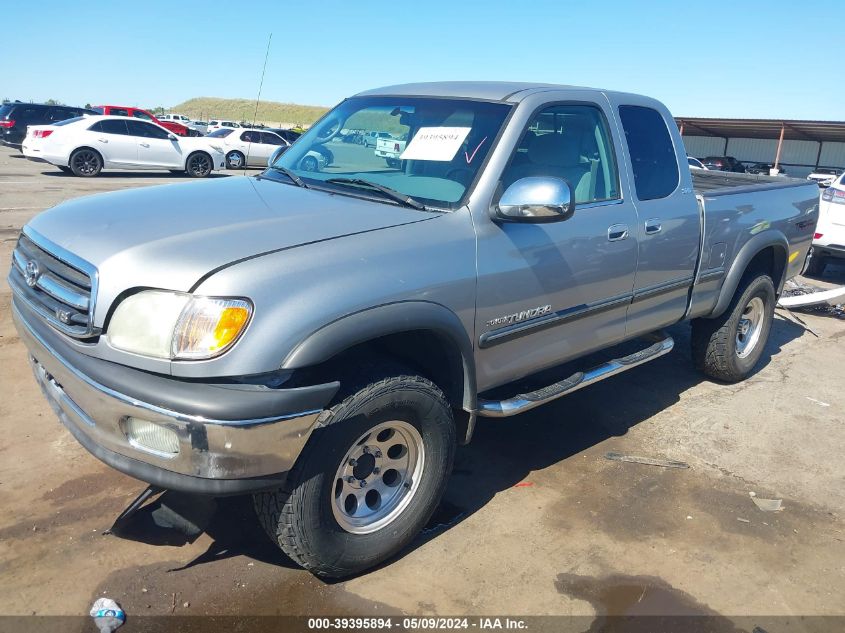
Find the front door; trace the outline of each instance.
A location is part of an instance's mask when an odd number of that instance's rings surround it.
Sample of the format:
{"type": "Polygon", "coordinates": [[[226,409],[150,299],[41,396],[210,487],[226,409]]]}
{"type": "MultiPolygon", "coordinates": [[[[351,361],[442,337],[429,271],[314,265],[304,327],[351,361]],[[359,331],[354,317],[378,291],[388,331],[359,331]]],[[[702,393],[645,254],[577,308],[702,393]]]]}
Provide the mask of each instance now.
{"type": "Polygon", "coordinates": [[[617,342],[624,336],[627,306],[630,302],[637,261],[637,213],[632,201],[622,197],[617,159],[619,143],[617,133],[607,124],[610,119],[607,103],[569,102],[542,106],[531,118],[501,178],[499,193],[519,179],[532,176],[563,178],[573,186],[576,204],[574,215],[565,221],[543,224],[512,222],[483,222],[478,224],[477,359],[479,390],[484,390],[617,342]]]}

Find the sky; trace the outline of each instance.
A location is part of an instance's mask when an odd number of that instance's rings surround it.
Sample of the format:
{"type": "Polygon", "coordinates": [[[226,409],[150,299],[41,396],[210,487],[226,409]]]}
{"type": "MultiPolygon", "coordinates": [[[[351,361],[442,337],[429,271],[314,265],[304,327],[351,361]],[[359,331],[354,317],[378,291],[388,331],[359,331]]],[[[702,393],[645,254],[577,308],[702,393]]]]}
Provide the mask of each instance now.
{"type": "Polygon", "coordinates": [[[372,0],[292,2],[288,0],[237,2],[180,0],[113,3],[20,0],[3,4],[3,34],[4,63],[0,75],[0,98],[40,101],[52,98],[72,105],[108,104],[169,107],[198,96],[256,99],[268,40],[272,36],[261,99],[329,107],[360,90],[398,83],[445,80],[507,80],[570,84],[639,93],[661,99],[676,116],[845,120],[845,83],[840,76],[845,42],[841,27],[842,3],[776,0],[718,2],[570,0],[425,0],[413,2],[372,0]]]}

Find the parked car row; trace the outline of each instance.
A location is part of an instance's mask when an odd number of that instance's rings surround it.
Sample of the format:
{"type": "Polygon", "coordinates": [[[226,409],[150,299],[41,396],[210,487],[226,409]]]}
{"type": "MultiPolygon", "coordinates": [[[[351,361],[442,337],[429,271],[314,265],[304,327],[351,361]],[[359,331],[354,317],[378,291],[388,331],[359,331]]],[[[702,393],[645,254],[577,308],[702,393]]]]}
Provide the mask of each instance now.
{"type": "Polygon", "coordinates": [[[179,137],[155,123],[129,116],[91,115],[72,118],[49,125],[30,125],[22,144],[22,153],[30,160],[50,163],[69,173],[82,177],[95,177],[104,169],[166,169],[199,178],[209,176],[211,172],[225,168],[225,155],[222,147],[204,138],[179,137]]]}

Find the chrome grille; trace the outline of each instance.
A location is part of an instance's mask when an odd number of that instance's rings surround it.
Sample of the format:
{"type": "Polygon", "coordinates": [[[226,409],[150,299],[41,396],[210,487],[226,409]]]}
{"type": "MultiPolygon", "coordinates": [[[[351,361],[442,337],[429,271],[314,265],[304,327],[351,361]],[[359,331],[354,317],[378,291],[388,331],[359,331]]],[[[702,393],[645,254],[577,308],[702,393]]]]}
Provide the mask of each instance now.
{"type": "Polygon", "coordinates": [[[12,265],[8,280],[15,294],[58,330],[77,338],[87,338],[97,334],[93,327],[93,298],[96,294],[96,271],[94,267],[42,237],[30,229],[25,228],[18,240],[12,259],[12,265]]]}

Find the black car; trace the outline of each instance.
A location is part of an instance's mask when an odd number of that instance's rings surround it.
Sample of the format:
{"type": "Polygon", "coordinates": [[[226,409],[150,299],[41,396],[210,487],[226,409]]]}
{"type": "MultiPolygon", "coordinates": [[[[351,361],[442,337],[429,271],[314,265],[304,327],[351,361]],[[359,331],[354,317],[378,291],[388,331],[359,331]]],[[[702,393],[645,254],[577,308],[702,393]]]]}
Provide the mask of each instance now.
{"type": "Polygon", "coordinates": [[[301,135],[301,133],[291,129],[273,128],[267,128],[271,131],[279,135],[289,143],[295,142],[301,135]]]}
{"type": "Polygon", "coordinates": [[[702,159],[702,162],[708,170],[735,172],[740,173],[746,173],[746,169],[742,163],[732,156],[715,156],[702,159]]]}
{"type": "Polygon", "coordinates": [[[26,135],[27,125],[49,125],[61,121],[87,114],[96,115],[97,112],[83,108],[60,105],[39,104],[16,102],[11,102],[0,105],[0,143],[19,149],[26,135]]]}
{"type": "MultiPolygon", "coordinates": [[[[769,163],[756,163],[747,168],[747,173],[754,174],[770,175],[770,170],[774,168],[774,165],[769,163]]],[[[786,170],[782,165],[778,165],[778,175],[786,175],[786,170]]]]}

